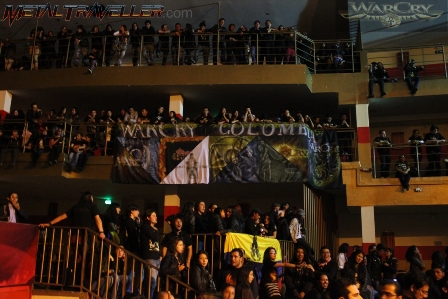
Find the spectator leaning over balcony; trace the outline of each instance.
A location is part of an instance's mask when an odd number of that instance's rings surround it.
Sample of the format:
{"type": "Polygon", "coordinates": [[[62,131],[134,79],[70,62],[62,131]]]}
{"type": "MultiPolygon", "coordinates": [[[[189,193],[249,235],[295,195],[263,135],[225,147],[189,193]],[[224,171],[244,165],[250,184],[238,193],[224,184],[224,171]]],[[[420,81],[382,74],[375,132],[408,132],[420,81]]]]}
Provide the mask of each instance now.
{"type": "Polygon", "coordinates": [[[173,65],[182,65],[183,63],[184,38],[183,33],[185,32],[184,31],[181,27],[181,23],[177,23],[175,24],[175,28],[171,33],[171,47],[172,61],[173,65]]]}
{"type": "Polygon", "coordinates": [[[124,121],[125,123],[134,124],[137,122],[138,116],[138,112],[134,110],[134,109],[131,105],[128,109],[128,111],[125,116],[124,119],[124,121]]]}
{"type": "Polygon", "coordinates": [[[2,55],[5,59],[5,69],[6,71],[10,71],[12,65],[15,59],[16,49],[16,45],[12,42],[10,38],[8,37],[4,41],[0,43],[2,49],[3,55],[2,55]]]}
{"type": "Polygon", "coordinates": [[[166,117],[164,113],[164,108],[163,106],[159,106],[156,111],[152,119],[152,123],[154,124],[163,125],[166,121],[166,117]]]}
{"type": "Polygon", "coordinates": [[[385,96],[386,94],[384,88],[384,80],[386,76],[386,71],[381,63],[372,62],[369,66],[369,98],[373,98],[374,96],[374,87],[375,83],[378,83],[380,87],[381,97],[385,96]]]}
{"type": "Polygon", "coordinates": [[[380,130],[379,132],[379,136],[374,139],[374,146],[378,147],[377,148],[377,151],[379,155],[380,161],[380,173],[381,177],[385,178],[389,177],[390,161],[391,163],[390,149],[392,146],[392,144],[390,140],[387,136],[385,130],[380,130]]]}
{"type": "Polygon", "coordinates": [[[260,26],[260,21],[256,20],[253,27],[249,29],[250,37],[250,49],[252,61],[252,64],[257,64],[257,52],[261,44],[260,37],[260,36],[262,30],[260,26]]]}
{"type": "Polygon", "coordinates": [[[115,32],[114,35],[117,38],[114,42],[114,46],[116,51],[118,51],[118,58],[115,64],[113,65],[117,66],[121,66],[122,65],[122,61],[126,53],[128,42],[129,36],[129,32],[127,29],[126,25],[120,25],[120,30],[115,32]]]}
{"type": "Polygon", "coordinates": [[[440,163],[441,153],[441,148],[440,143],[445,142],[445,138],[438,132],[438,125],[431,125],[429,133],[425,134],[424,141],[427,145],[426,149],[427,157],[429,163],[428,168],[428,176],[441,176],[441,167],[440,163]]]}
{"type": "Polygon", "coordinates": [[[85,29],[83,25],[78,25],[76,31],[73,36],[75,40],[75,52],[74,63],[73,61],[74,66],[78,67],[84,60],[83,58],[87,55],[90,47],[90,43],[89,43],[87,31],[85,29]]]}
{"type": "Polygon", "coordinates": [[[210,112],[209,114],[209,109],[206,107],[204,107],[202,112],[200,115],[195,118],[194,122],[195,122],[198,124],[211,124],[214,122],[214,118],[212,114],[210,112]]]}
{"type": "Polygon", "coordinates": [[[272,27],[272,24],[270,20],[266,20],[265,22],[265,26],[262,30],[261,38],[262,40],[262,49],[261,53],[262,55],[260,59],[261,63],[263,63],[263,60],[266,59],[266,64],[274,64],[275,54],[275,46],[274,44],[275,40],[275,36],[274,32],[278,32],[276,28],[272,27]]]}
{"type": "Polygon", "coordinates": [[[168,59],[169,47],[169,39],[170,33],[171,33],[166,24],[163,24],[160,30],[158,30],[159,38],[157,49],[159,51],[163,53],[162,65],[166,65],[167,57],[168,59]]]}
{"type": "Polygon", "coordinates": [[[94,26],[92,29],[91,33],[90,31],[91,45],[92,49],[95,48],[99,54],[98,57],[102,57],[101,58],[99,61],[98,65],[102,66],[102,58],[103,46],[103,42],[102,31],[101,33],[98,26],[94,26]]]}
{"type": "Polygon", "coordinates": [[[148,66],[153,64],[154,60],[154,54],[155,42],[154,37],[156,33],[155,29],[151,25],[151,21],[146,19],[145,23],[145,27],[144,25],[141,30],[141,34],[143,37],[143,57],[147,63],[149,65],[148,66]]]}
{"type": "Polygon", "coordinates": [[[110,66],[110,63],[116,51],[113,47],[114,41],[115,40],[114,33],[115,32],[110,24],[106,24],[106,28],[102,33],[102,34],[105,38],[105,62],[106,66],[110,66]]]}
{"type": "Polygon", "coordinates": [[[250,107],[247,107],[246,106],[245,111],[242,117],[243,117],[243,122],[247,123],[250,122],[255,122],[256,120],[256,118],[254,114],[252,114],[251,109],[250,107]]]}
{"type": "Polygon", "coordinates": [[[130,37],[130,41],[132,48],[132,60],[133,66],[138,66],[139,62],[139,55],[140,45],[141,35],[141,31],[138,26],[138,24],[134,22],[131,27],[129,31],[130,37]]]}
{"type": "Polygon", "coordinates": [[[412,59],[405,65],[404,69],[405,73],[405,80],[411,93],[411,94],[415,94],[418,90],[418,88],[420,81],[420,77],[418,76],[418,72],[424,69],[424,66],[418,67],[415,64],[415,63],[414,59],[412,59]]]}
{"type": "Polygon", "coordinates": [[[194,30],[191,24],[187,23],[183,32],[184,45],[185,53],[185,64],[189,65],[194,64],[196,64],[196,61],[194,59],[194,54],[196,46],[196,37],[194,34],[194,30]]]}
{"type": "Polygon", "coordinates": [[[412,135],[409,137],[408,142],[411,146],[410,151],[411,156],[414,160],[414,166],[419,168],[419,164],[422,160],[422,153],[421,146],[424,142],[423,138],[419,135],[419,131],[418,129],[414,129],[412,135]]]}
{"type": "Polygon", "coordinates": [[[210,50],[210,32],[207,28],[206,30],[206,25],[205,21],[204,21],[200,23],[199,27],[200,28],[195,31],[199,33],[198,38],[198,43],[197,47],[195,51],[195,56],[193,60],[198,61],[199,54],[202,49],[203,55],[203,63],[204,65],[208,65],[208,61],[210,50]]]}
{"type": "Polygon", "coordinates": [[[400,155],[399,159],[396,163],[395,167],[397,172],[396,171],[396,176],[399,180],[403,188],[403,190],[409,191],[410,187],[409,183],[410,181],[410,171],[411,169],[408,162],[405,160],[405,156],[404,155],[400,155]]]}
{"type": "Polygon", "coordinates": [[[212,38],[213,52],[213,64],[217,66],[218,56],[220,53],[220,60],[221,64],[225,64],[227,60],[226,59],[226,52],[225,33],[227,32],[227,28],[224,26],[225,20],[224,18],[220,18],[218,24],[214,25],[210,30],[213,34],[212,38]],[[219,52],[218,49],[218,45],[219,47],[219,52]]]}

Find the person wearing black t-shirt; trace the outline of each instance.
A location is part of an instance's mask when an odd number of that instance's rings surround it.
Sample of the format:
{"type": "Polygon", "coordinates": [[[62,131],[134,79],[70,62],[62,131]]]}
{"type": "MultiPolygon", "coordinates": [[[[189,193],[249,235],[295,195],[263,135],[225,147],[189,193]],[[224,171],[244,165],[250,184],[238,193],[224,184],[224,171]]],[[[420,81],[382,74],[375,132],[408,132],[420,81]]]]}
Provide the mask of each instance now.
{"type": "Polygon", "coordinates": [[[374,140],[374,144],[377,148],[378,153],[380,158],[380,171],[381,177],[385,178],[389,177],[389,171],[391,159],[390,152],[390,148],[392,144],[390,140],[386,135],[386,131],[384,130],[380,130],[379,132],[380,136],[375,138],[374,140]]]}
{"type": "MultiPolygon", "coordinates": [[[[156,227],[157,221],[157,216],[155,210],[148,209],[146,213],[146,220],[141,229],[140,236],[141,254],[141,258],[145,260],[155,267],[150,270],[149,268],[145,269],[145,278],[148,279],[151,275],[151,289],[150,298],[153,298],[154,291],[157,284],[158,270],[155,269],[160,268],[161,254],[160,256],[159,233],[156,227]]],[[[149,285],[146,282],[145,285],[149,285]]]]}
{"type": "Polygon", "coordinates": [[[165,257],[168,251],[169,245],[172,240],[178,239],[182,239],[185,249],[183,252],[183,260],[186,261],[186,267],[190,269],[190,263],[193,253],[192,240],[189,234],[182,230],[183,225],[182,222],[182,217],[179,213],[172,220],[171,224],[172,232],[171,232],[165,236],[162,242],[162,257],[165,257]]]}
{"type": "Polygon", "coordinates": [[[426,151],[428,162],[428,176],[441,176],[441,166],[440,162],[441,154],[441,148],[440,143],[445,142],[445,138],[438,132],[438,126],[432,125],[429,133],[425,134],[424,141],[427,146],[426,151]]]}
{"type": "Polygon", "coordinates": [[[38,224],[40,228],[45,228],[53,225],[59,222],[68,218],[72,219],[72,226],[82,228],[92,228],[94,222],[99,232],[99,237],[104,240],[105,236],[99,210],[97,206],[93,202],[93,195],[87,191],[83,193],[79,202],[65,213],[59,216],[47,223],[38,224]]]}

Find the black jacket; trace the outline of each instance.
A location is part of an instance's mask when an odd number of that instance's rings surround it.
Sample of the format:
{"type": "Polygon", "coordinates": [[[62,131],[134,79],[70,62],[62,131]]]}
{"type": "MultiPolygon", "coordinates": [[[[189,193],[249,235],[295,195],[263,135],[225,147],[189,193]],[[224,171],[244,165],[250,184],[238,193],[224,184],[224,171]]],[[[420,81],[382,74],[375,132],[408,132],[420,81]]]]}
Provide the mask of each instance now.
{"type": "Polygon", "coordinates": [[[208,270],[199,265],[195,265],[191,268],[190,273],[190,281],[191,285],[194,289],[198,291],[199,294],[216,292],[216,288],[214,288],[214,283],[212,278],[208,270]]]}
{"type": "MultiPolygon", "coordinates": [[[[28,214],[22,209],[18,210],[14,208],[14,209],[16,213],[16,222],[19,223],[27,223],[28,221],[28,214]]],[[[10,216],[10,211],[9,206],[10,205],[6,204],[4,205],[3,205],[1,210],[0,213],[0,220],[3,221],[8,221],[10,216]]]]}

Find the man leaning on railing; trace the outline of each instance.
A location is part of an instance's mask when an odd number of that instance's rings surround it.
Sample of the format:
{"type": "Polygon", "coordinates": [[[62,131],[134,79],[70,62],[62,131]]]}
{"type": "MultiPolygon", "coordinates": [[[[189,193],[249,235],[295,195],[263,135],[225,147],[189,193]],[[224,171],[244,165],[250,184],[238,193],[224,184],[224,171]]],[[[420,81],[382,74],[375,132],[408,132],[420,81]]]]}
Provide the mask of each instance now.
{"type": "Polygon", "coordinates": [[[39,228],[46,228],[68,218],[72,219],[72,226],[77,227],[83,227],[92,228],[93,222],[94,221],[96,225],[101,239],[105,239],[105,236],[99,210],[96,204],[93,203],[93,195],[87,191],[82,193],[80,201],[66,212],[60,215],[54,219],[47,223],[43,223],[39,224],[39,228]]]}

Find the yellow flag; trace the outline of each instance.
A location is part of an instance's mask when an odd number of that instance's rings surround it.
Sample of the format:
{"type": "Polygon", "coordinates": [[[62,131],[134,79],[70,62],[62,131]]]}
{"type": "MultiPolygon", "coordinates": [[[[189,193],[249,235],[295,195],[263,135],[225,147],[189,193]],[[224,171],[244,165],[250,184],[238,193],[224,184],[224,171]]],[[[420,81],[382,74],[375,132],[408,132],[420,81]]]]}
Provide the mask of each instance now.
{"type": "Polygon", "coordinates": [[[277,253],[277,259],[281,260],[282,255],[279,241],[275,239],[271,238],[267,238],[245,234],[239,233],[227,233],[224,248],[224,253],[229,253],[232,249],[237,248],[241,248],[245,253],[245,257],[253,261],[253,262],[262,263],[263,259],[264,251],[269,247],[274,247],[277,253]]]}

